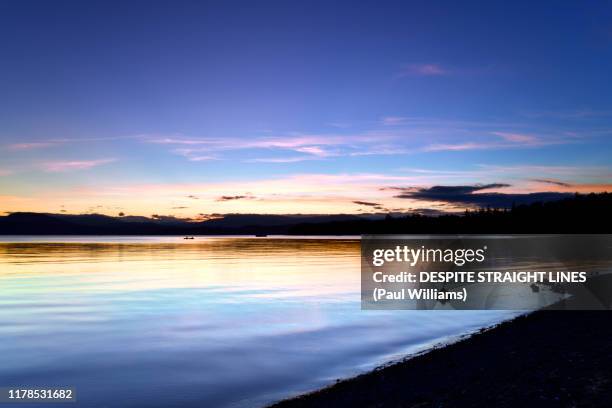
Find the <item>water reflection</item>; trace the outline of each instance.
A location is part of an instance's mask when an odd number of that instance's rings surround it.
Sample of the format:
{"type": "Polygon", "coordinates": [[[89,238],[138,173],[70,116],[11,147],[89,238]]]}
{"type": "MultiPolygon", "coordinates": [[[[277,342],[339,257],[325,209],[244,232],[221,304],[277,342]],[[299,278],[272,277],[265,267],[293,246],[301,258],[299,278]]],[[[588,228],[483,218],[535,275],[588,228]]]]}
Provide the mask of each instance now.
{"type": "Polygon", "coordinates": [[[78,237],[71,242],[24,242],[0,243],[0,356],[0,385],[75,385],[80,407],[160,406],[256,406],[321,386],[449,338],[511,316],[512,312],[456,312],[360,311],[359,241],[352,239],[199,238],[186,243],[177,238],[139,238],[137,243],[127,238],[105,238],[98,242],[78,242],[78,237]]]}

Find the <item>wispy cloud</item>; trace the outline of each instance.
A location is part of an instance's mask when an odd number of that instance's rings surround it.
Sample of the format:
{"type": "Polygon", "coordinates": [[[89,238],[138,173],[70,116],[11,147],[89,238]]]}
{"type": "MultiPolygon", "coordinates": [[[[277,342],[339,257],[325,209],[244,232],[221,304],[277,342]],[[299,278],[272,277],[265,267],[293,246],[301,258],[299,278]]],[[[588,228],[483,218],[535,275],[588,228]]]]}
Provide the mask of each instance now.
{"type": "Polygon", "coordinates": [[[189,147],[180,147],[172,149],[172,152],[181,156],[185,157],[187,160],[195,162],[207,161],[218,160],[218,156],[211,154],[207,154],[209,151],[209,149],[204,149],[196,147],[195,148],[189,147]]]}
{"type": "Polygon", "coordinates": [[[10,144],[6,147],[10,150],[30,150],[44,148],[53,146],[57,144],[57,142],[31,142],[27,143],[18,143],[10,144]]]}
{"type": "Polygon", "coordinates": [[[108,158],[106,159],[91,160],[77,161],[55,161],[43,163],[41,167],[44,171],[49,172],[63,172],[83,170],[91,169],[91,168],[110,163],[117,160],[113,158],[108,158]]]}
{"type": "Polygon", "coordinates": [[[369,135],[329,135],[325,134],[315,135],[303,135],[299,134],[282,137],[268,137],[239,139],[235,138],[220,139],[212,138],[156,137],[145,140],[150,143],[173,146],[172,152],[183,156],[192,161],[211,160],[219,159],[217,154],[224,151],[253,150],[270,150],[300,153],[304,156],[274,157],[270,158],[266,157],[246,160],[253,162],[287,163],[325,158],[340,155],[340,151],[335,151],[334,148],[341,148],[346,149],[373,144],[377,138],[369,135]]]}
{"type": "Polygon", "coordinates": [[[450,75],[451,71],[444,67],[438,64],[434,63],[422,63],[420,64],[409,64],[403,67],[403,68],[399,75],[400,77],[411,76],[443,76],[450,75]]]}
{"type": "Polygon", "coordinates": [[[341,145],[349,142],[371,140],[371,138],[364,135],[310,134],[291,134],[286,136],[272,137],[218,138],[201,138],[179,137],[152,137],[144,139],[150,143],[170,145],[199,146],[200,151],[214,151],[231,150],[252,149],[256,148],[263,149],[294,149],[312,146],[328,146],[341,145]]]}
{"type": "Polygon", "coordinates": [[[451,151],[481,150],[488,149],[503,149],[530,148],[576,143],[577,139],[573,137],[555,136],[541,137],[528,134],[498,131],[492,131],[490,134],[497,136],[499,140],[491,140],[481,136],[479,141],[468,141],[456,143],[436,143],[423,147],[421,150],[425,152],[451,151]]]}
{"type": "Polygon", "coordinates": [[[405,124],[405,123],[408,119],[407,117],[397,116],[386,116],[388,117],[384,117],[381,119],[381,123],[385,126],[395,126],[405,124]]]}
{"type": "Polygon", "coordinates": [[[408,149],[399,144],[395,145],[389,145],[385,145],[373,146],[369,148],[355,151],[351,151],[348,155],[353,157],[366,156],[374,156],[378,155],[382,156],[387,155],[401,155],[413,153],[420,151],[417,149],[408,149]]]}
{"type": "Polygon", "coordinates": [[[189,156],[188,159],[190,161],[198,162],[203,161],[208,161],[217,160],[219,159],[215,156],[207,155],[197,155],[195,156],[189,156]]]}
{"type": "Polygon", "coordinates": [[[293,163],[311,160],[322,160],[332,157],[350,157],[376,155],[397,155],[447,151],[459,152],[473,150],[496,149],[537,148],[562,144],[583,142],[583,138],[579,138],[572,134],[542,130],[535,132],[515,130],[526,127],[510,123],[451,121],[437,120],[399,116],[383,116],[372,129],[354,133],[340,134],[314,134],[290,133],[284,136],[263,137],[225,138],[188,137],[174,135],[169,137],[152,136],[142,139],[149,143],[169,146],[172,153],[179,154],[192,161],[215,160],[223,160],[226,152],[250,150],[248,157],[243,161],[252,162],[277,163],[293,163]],[[267,154],[268,150],[278,154],[267,154]]]}
{"type": "Polygon", "coordinates": [[[539,183],[550,184],[563,187],[570,187],[573,185],[568,183],[557,180],[549,179],[530,179],[530,181],[533,181],[539,183]]]}
{"type": "Polygon", "coordinates": [[[480,149],[491,149],[496,148],[501,146],[499,144],[489,143],[482,143],[466,142],[468,143],[444,144],[433,144],[423,147],[422,151],[428,152],[451,151],[479,150],[480,149]]]}
{"type": "Polygon", "coordinates": [[[491,132],[494,134],[509,142],[527,144],[533,144],[541,142],[541,140],[535,136],[523,134],[516,133],[502,132],[491,132]]]}
{"type": "Polygon", "coordinates": [[[41,149],[69,144],[84,144],[98,142],[105,142],[128,139],[142,139],[142,135],[122,135],[120,136],[88,137],[66,137],[60,138],[54,137],[43,140],[39,140],[13,143],[6,145],[6,149],[15,151],[24,150],[28,150],[41,149]]]}
{"type": "Polygon", "coordinates": [[[276,157],[258,158],[247,160],[249,162],[274,163],[292,163],[313,160],[318,160],[341,155],[338,153],[319,146],[302,146],[288,149],[295,152],[306,154],[302,156],[276,157]]]}
{"type": "Polygon", "coordinates": [[[298,152],[310,154],[319,157],[328,157],[333,155],[333,153],[319,146],[305,146],[303,147],[298,147],[294,149],[294,150],[298,152]]]}

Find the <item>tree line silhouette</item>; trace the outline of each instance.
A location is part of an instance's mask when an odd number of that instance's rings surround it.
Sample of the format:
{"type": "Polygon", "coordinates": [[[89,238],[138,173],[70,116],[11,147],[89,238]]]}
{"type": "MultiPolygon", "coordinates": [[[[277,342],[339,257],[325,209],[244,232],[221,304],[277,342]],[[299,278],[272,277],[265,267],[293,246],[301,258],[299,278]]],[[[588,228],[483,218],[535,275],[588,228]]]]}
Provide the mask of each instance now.
{"type": "Polygon", "coordinates": [[[324,235],[331,234],[353,235],[370,234],[425,234],[446,233],[459,234],[483,233],[612,233],[612,218],[610,212],[612,208],[612,193],[593,194],[577,194],[573,197],[551,202],[539,202],[522,205],[513,205],[509,208],[483,208],[468,210],[461,214],[447,214],[436,216],[428,216],[416,214],[397,217],[389,215],[383,220],[362,220],[298,225],[291,228],[289,233],[309,235],[318,234],[324,235]]]}

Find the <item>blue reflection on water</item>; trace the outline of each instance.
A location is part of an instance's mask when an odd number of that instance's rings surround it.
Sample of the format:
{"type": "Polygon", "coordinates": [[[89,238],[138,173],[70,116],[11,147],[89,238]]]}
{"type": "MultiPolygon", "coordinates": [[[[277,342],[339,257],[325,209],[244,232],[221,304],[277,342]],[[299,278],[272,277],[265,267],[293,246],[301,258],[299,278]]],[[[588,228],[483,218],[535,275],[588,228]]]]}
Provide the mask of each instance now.
{"type": "Polygon", "coordinates": [[[329,384],[340,378],[355,375],[381,364],[510,317],[517,312],[481,311],[360,311],[359,241],[351,239],[295,239],[201,238],[186,244],[176,237],[130,239],[107,237],[100,241],[75,237],[63,244],[61,238],[35,243],[27,241],[0,244],[0,386],[43,386],[58,385],[76,387],[78,403],[66,406],[100,407],[237,406],[258,406],[329,384]]]}

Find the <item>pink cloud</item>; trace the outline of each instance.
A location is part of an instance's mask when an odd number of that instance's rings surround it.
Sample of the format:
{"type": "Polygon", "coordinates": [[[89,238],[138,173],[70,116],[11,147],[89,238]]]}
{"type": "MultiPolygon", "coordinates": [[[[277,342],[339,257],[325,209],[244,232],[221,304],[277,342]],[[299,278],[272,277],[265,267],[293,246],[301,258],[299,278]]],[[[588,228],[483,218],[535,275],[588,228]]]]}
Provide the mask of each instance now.
{"type": "Polygon", "coordinates": [[[55,145],[57,143],[51,142],[31,142],[27,143],[17,143],[8,145],[8,149],[11,150],[29,150],[48,147],[55,145]]]}
{"type": "Polygon", "coordinates": [[[85,170],[115,161],[117,159],[110,158],[108,159],[103,159],[83,161],[61,161],[47,162],[42,165],[42,169],[47,172],[62,172],[78,170],[85,170]]]}
{"type": "Polygon", "coordinates": [[[260,148],[294,149],[309,146],[328,146],[341,145],[359,142],[374,142],[375,138],[370,136],[362,135],[345,135],[323,134],[317,134],[315,135],[292,135],[284,137],[242,138],[228,138],[224,139],[206,138],[176,138],[172,137],[162,138],[153,138],[146,140],[150,143],[174,145],[178,145],[199,146],[199,151],[226,150],[234,150],[260,148]]]}
{"type": "Polygon", "coordinates": [[[470,142],[465,143],[451,144],[433,144],[425,147],[421,150],[428,152],[445,151],[461,151],[468,150],[487,149],[499,147],[501,146],[498,144],[476,143],[470,142]]]}
{"type": "Polygon", "coordinates": [[[305,147],[300,147],[293,149],[298,152],[310,154],[319,157],[328,157],[333,154],[330,152],[318,146],[303,146],[305,147]]]}
{"type": "Polygon", "coordinates": [[[188,159],[190,161],[197,161],[195,162],[203,161],[207,161],[216,160],[218,159],[214,156],[203,155],[201,156],[189,156],[188,159]]]}
{"type": "Polygon", "coordinates": [[[400,76],[406,76],[410,75],[419,76],[442,76],[449,75],[450,71],[437,64],[431,63],[424,64],[410,64],[405,67],[400,76]]]}
{"type": "Polygon", "coordinates": [[[305,154],[308,156],[298,156],[286,158],[262,158],[249,161],[270,162],[294,162],[306,160],[320,159],[340,155],[340,151],[332,151],[326,147],[354,149],[358,146],[368,146],[385,138],[385,135],[338,135],[330,134],[301,135],[297,134],[284,137],[269,137],[241,139],[233,138],[222,139],[206,138],[185,138],[179,137],[151,138],[146,142],[167,145],[174,145],[172,152],[183,156],[189,160],[194,161],[196,157],[202,157],[208,160],[219,158],[210,153],[229,151],[256,149],[282,150],[305,154]]]}
{"type": "Polygon", "coordinates": [[[146,140],[151,143],[161,144],[184,145],[197,145],[210,144],[214,144],[220,141],[213,139],[196,139],[177,137],[164,137],[160,138],[150,138],[146,140]]]}
{"type": "Polygon", "coordinates": [[[133,136],[113,136],[105,137],[83,138],[54,138],[44,141],[22,142],[5,145],[7,149],[16,151],[25,150],[30,150],[39,149],[75,143],[88,143],[109,141],[127,139],[143,139],[140,135],[133,136]]]}
{"type": "MultiPolygon", "coordinates": [[[[460,122],[428,121],[417,118],[397,116],[389,116],[379,119],[378,124],[387,127],[353,134],[309,134],[291,133],[286,136],[241,138],[214,138],[152,137],[145,140],[149,143],[163,144],[171,146],[172,152],[183,156],[189,160],[198,160],[223,159],[223,152],[243,150],[268,150],[282,152],[279,156],[266,154],[245,161],[254,162],[287,163],[344,156],[393,155],[424,152],[498,149],[533,148],[559,144],[576,143],[576,138],[561,135],[541,137],[528,134],[492,130],[509,125],[474,122],[460,122]],[[399,126],[410,121],[410,128],[399,126]]],[[[256,151],[252,156],[261,153],[256,151]]]]}
{"type": "Polygon", "coordinates": [[[492,132],[493,134],[498,136],[509,142],[518,143],[531,144],[538,143],[539,139],[537,137],[530,135],[514,133],[500,132],[492,132]]]}
{"type": "Polygon", "coordinates": [[[447,144],[443,143],[437,144],[432,144],[424,147],[420,150],[426,152],[445,151],[458,151],[471,150],[494,149],[532,148],[539,147],[571,143],[575,142],[574,138],[540,138],[532,135],[506,132],[490,132],[494,135],[498,136],[503,140],[495,141],[484,141],[470,142],[472,141],[460,142],[455,144],[451,143],[447,144]]]}

